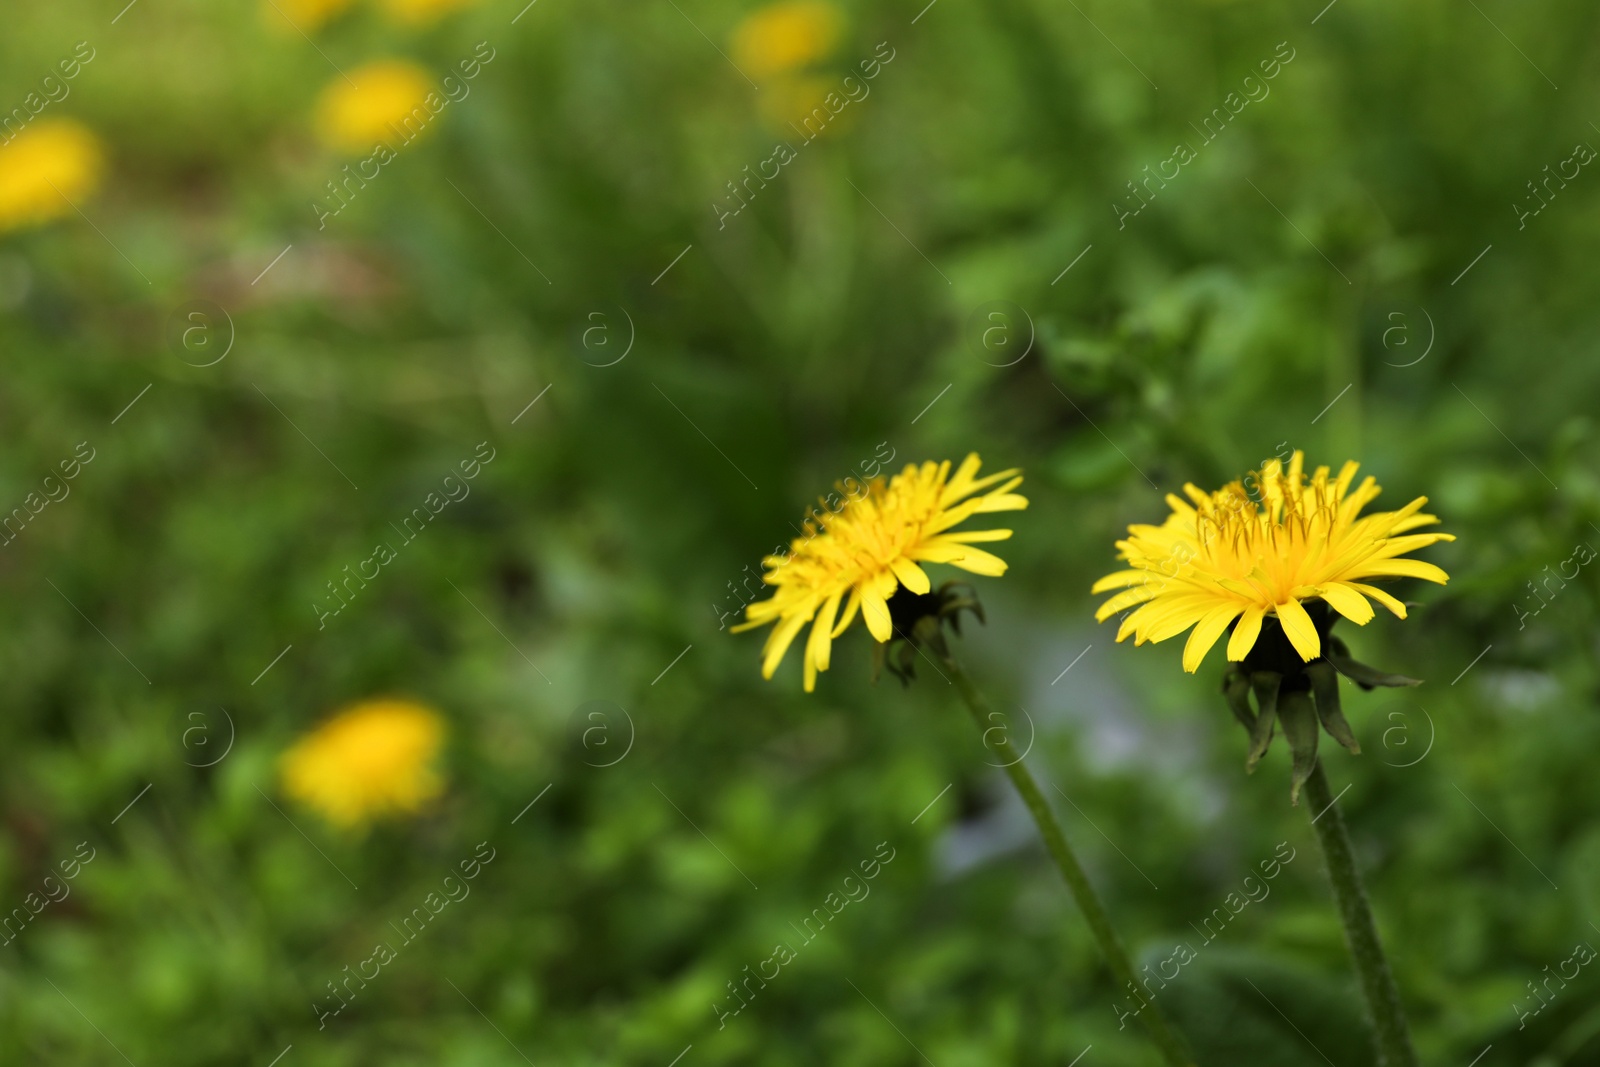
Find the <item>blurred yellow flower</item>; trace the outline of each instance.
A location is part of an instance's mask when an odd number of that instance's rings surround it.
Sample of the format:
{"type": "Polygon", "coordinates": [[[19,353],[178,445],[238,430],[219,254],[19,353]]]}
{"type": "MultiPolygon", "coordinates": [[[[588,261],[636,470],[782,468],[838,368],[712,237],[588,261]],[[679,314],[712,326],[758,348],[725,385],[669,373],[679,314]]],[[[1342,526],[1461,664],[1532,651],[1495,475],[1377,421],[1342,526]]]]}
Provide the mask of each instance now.
{"type": "Polygon", "coordinates": [[[394,146],[411,139],[431,122],[436,113],[424,103],[431,95],[438,99],[427,70],[406,60],[384,59],[350,70],[349,78],[337,77],[326,86],[316,106],[317,132],[330,147],[356,154],[371,151],[380,141],[394,146]]]}
{"type": "Polygon", "coordinates": [[[444,726],[438,714],[428,707],[406,700],[374,699],[349,706],[296,743],[279,758],[283,787],[289,796],[315,810],[336,827],[358,828],[383,815],[414,814],[442,792],[442,780],[433,765],[443,740],[444,726]]]}
{"type": "Polygon", "coordinates": [[[478,0],[380,0],[387,15],[394,21],[404,25],[419,25],[429,23],[455,11],[474,5],[478,0]]]}
{"type": "Polygon", "coordinates": [[[952,475],[951,462],[911,464],[890,479],[875,478],[834,508],[825,498],[826,517],[808,516],[804,536],[793,540],[789,554],[766,557],[764,582],[775,588],[771,598],[750,605],[736,632],[777,622],[764,647],[763,676],[770,679],[799,631],[814,619],[804,654],[804,689],[812,692],[817,672],[829,668],[832,640],[847,628],[859,610],[874,640],[885,644],[895,635],[888,601],[902,585],[911,594],[928,594],[933,586],[921,563],[947,563],[979,575],[999,576],[1008,568],[1005,561],[973,544],[1009,539],[1010,529],[952,531],[953,527],[976,514],[1026,509],[1028,501],[1013,491],[1023,479],[1014,468],[979,478],[980,457],[970,453],[952,475]]]}
{"type": "Polygon", "coordinates": [[[330,20],[352,6],[353,0],[261,0],[262,19],[275,30],[292,36],[296,30],[306,33],[314,32],[330,20]]]}
{"type": "Polygon", "coordinates": [[[0,148],[0,232],[24,228],[74,213],[74,205],[98,188],[103,167],[103,151],[99,140],[87,127],[68,119],[47,119],[33,122],[0,148]]]}
{"type": "Polygon", "coordinates": [[[838,8],[822,0],[784,0],[761,8],[746,18],[734,31],[732,42],[735,64],[752,78],[759,78],[796,71],[829,56],[837,45],[843,26],[843,17],[838,8]]]}

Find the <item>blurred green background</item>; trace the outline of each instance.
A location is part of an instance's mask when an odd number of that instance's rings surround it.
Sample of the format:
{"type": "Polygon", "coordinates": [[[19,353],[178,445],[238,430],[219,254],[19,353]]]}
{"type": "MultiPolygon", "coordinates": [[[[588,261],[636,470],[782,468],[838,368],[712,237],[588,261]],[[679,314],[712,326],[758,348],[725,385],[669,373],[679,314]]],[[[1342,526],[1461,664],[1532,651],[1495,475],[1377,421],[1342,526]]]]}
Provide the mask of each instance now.
{"type": "Polygon", "coordinates": [[[15,909],[85,841],[95,859],[0,952],[0,1062],[66,1064],[735,1064],[1153,1064],[1025,816],[942,679],[869,685],[868,637],[855,627],[810,697],[795,650],[772,683],[758,677],[760,634],[728,635],[740,588],[813,500],[887,442],[901,463],[965,455],[1027,471],[1006,578],[977,580],[990,616],[962,652],[998,705],[1038,728],[1030,755],[1133,950],[1155,962],[1186,941],[1200,955],[1161,996],[1208,1064],[1368,1064],[1350,970],[1304,811],[1290,808],[1285,747],[1247,779],[1244,738],[1219,698],[1221,654],[1184,676],[1179,641],[1137,650],[1094,623],[1090,588],[1128,522],[1161,520],[1165,491],[1222,484],[1288,446],[1377,475],[1390,508],[1424,493],[1458,541],[1424,553],[1453,575],[1448,588],[1407,584],[1413,617],[1339,630],[1361,659],[1428,680],[1416,691],[1347,695],[1363,756],[1324,746],[1426,1063],[1600,1064],[1600,972],[1529,991],[1600,930],[1595,570],[1547,584],[1578,543],[1600,545],[1600,449],[1592,423],[1600,321],[1586,273],[1600,229],[1600,177],[1547,181],[1580,143],[1598,144],[1593,4],[1270,2],[841,0],[837,38],[791,75],[740,73],[736,30],[758,7],[731,0],[485,2],[412,23],[361,2],[317,25],[305,6],[187,0],[68,0],[8,10],[0,40],[0,109],[20,105],[82,40],[96,55],[44,114],[88,127],[105,146],[98,188],[52,222],[0,236],[0,510],[19,506],[84,441],[95,459],[1,551],[1,907],[15,909]],[[423,815],[344,834],[282,794],[278,755],[342,704],[387,693],[425,701],[446,718],[445,795],[423,815]],[[402,56],[440,79],[484,41],[496,56],[426,131],[320,230],[312,205],[354,160],[318,140],[318,97],[369,60],[402,56]],[[350,607],[320,628],[313,603],[483,441],[495,461],[350,607]],[[318,1029],[325,988],[486,840],[497,858],[350,1006],[318,1029]],[[740,1014],[719,1025],[715,1004],[884,842],[895,858],[740,1014]],[[1194,930],[1283,841],[1297,857],[1212,945],[1194,930]],[[853,71],[868,91],[809,143],[786,120],[853,71]],[[735,217],[730,189],[781,143],[795,154],[735,217]],[[1130,190],[1182,143],[1195,153],[1170,181],[1130,190]],[[893,52],[868,83],[858,64],[893,52]]]}

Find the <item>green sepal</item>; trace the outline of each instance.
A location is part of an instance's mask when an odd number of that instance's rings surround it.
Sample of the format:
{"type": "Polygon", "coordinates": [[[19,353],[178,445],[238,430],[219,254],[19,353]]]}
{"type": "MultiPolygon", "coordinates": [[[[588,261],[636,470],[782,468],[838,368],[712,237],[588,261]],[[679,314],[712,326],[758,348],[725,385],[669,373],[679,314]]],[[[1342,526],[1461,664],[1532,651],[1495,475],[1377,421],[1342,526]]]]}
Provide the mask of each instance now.
{"type": "Polygon", "coordinates": [[[1381,671],[1351,658],[1347,646],[1340,640],[1332,637],[1326,658],[1339,673],[1349,678],[1366,691],[1378,687],[1410,687],[1422,684],[1421,680],[1381,671]]]}
{"type": "Polygon", "coordinates": [[[1291,804],[1297,806],[1300,789],[1316,766],[1318,741],[1320,730],[1317,712],[1313,706],[1311,694],[1302,689],[1280,693],[1278,701],[1278,715],[1291,750],[1293,759],[1291,794],[1291,804]]]}
{"type": "Polygon", "coordinates": [[[938,591],[941,601],[941,616],[949,622],[952,630],[957,636],[961,636],[960,621],[960,611],[965,610],[970,612],[979,619],[980,624],[986,625],[986,616],[982,603],[977,598],[975,588],[968,583],[952,581],[943,584],[938,591]]]}
{"type": "Polygon", "coordinates": [[[1338,684],[1338,673],[1332,665],[1324,660],[1319,660],[1307,665],[1306,672],[1310,679],[1317,714],[1323,727],[1345,748],[1355,754],[1360,754],[1360,746],[1342,712],[1338,684]]]}
{"type": "Polygon", "coordinates": [[[1251,686],[1249,678],[1244,672],[1235,667],[1230,667],[1223,683],[1223,691],[1230,709],[1247,731],[1253,735],[1256,721],[1256,715],[1250,704],[1249,697],[1251,686]]]}
{"type": "Polygon", "coordinates": [[[1252,773],[1260,759],[1266,752],[1271,742],[1277,717],[1279,691],[1283,675],[1268,671],[1256,671],[1249,677],[1260,711],[1252,730],[1252,743],[1246,762],[1247,773],[1252,773]]]}
{"type": "Polygon", "coordinates": [[[916,660],[931,653],[934,662],[950,659],[952,654],[943,627],[947,622],[955,635],[960,636],[960,612],[969,611],[983,624],[986,620],[983,607],[970,584],[951,581],[926,594],[912,594],[902,585],[888,601],[892,631],[890,641],[874,644],[872,681],[874,685],[885,667],[908,687],[914,679],[916,660]]]}
{"type": "Polygon", "coordinates": [[[908,687],[915,678],[915,668],[918,651],[916,645],[911,641],[893,641],[889,643],[874,643],[873,658],[874,671],[873,680],[875,685],[880,668],[885,667],[901,681],[903,687],[908,687]]]}

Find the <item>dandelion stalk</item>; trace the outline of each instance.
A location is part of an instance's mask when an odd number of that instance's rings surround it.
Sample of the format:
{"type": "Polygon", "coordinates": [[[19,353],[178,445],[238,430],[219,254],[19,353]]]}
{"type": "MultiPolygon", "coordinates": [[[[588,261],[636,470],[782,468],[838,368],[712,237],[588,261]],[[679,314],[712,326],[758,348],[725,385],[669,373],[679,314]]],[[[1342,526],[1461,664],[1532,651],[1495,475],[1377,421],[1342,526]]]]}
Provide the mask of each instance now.
{"type": "Polygon", "coordinates": [[[1347,942],[1374,1025],[1379,1051],[1378,1067],[1418,1067],[1419,1061],[1414,1050],[1396,984],[1387,961],[1356,863],[1342,815],[1336,806],[1323,768],[1318,760],[1305,782],[1309,811],[1313,816],[1313,825],[1326,864],[1347,942]]]}
{"type": "MultiPolygon", "coordinates": [[[[1135,971],[1110,921],[1109,915],[1069,844],[1059,823],[1032,775],[1020,758],[1003,767],[1035,821],[1047,847],[1118,983],[1137,990],[1135,971]]],[[[1192,1067],[1193,1061],[1182,1041],[1170,1026],[1153,1001],[1144,1000],[1144,1007],[1138,1014],[1167,1063],[1176,1067],[1192,1067]]],[[[990,730],[992,710],[988,702],[953,655],[943,654],[940,658],[944,669],[960,693],[980,732],[990,730]]]]}

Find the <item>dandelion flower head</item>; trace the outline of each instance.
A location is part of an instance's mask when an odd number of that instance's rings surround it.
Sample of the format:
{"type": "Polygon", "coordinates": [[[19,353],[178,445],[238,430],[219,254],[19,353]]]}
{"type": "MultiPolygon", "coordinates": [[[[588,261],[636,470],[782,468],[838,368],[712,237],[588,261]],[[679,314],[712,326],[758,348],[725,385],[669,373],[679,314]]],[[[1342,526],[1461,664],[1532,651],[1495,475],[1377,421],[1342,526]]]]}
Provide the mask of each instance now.
{"type": "Polygon", "coordinates": [[[1249,493],[1239,480],[1209,494],[1190,484],[1183,487],[1188,501],[1169,493],[1170,515],[1161,526],[1135,525],[1117,546],[1128,567],[1100,579],[1092,589],[1096,594],[1118,590],[1096,613],[1100,621],[1133,607],[1118,630],[1118,642],[1132,634],[1138,643],[1162,641],[1190,630],[1183,657],[1184,670],[1192,673],[1231,624],[1226,657],[1241,662],[1255,645],[1265,618],[1275,616],[1299,657],[1309,663],[1323,654],[1323,638],[1303,603],[1319,599],[1354,624],[1363,625],[1375,616],[1369,597],[1405,619],[1405,604],[1369,581],[1410,576],[1444,584],[1449,576],[1436,565],[1404,556],[1410,552],[1455,537],[1441,532],[1411,533],[1440,520],[1421,511],[1428,498],[1420,496],[1398,510],[1360,514],[1381,492],[1371,475],[1355,485],[1358,464],[1348,461],[1335,477],[1323,466],[1306,477],[1302,452],[1295,450],[1287,467],[1274,458],[1247,479],[1257,483],[1249,493]]]}
{"type": "Polygon", "coordinates": [[[735,64],[753,79],[792,73],[828,57],[837,45],[843,26],[843,17],[838,8],[822,0],[784,0],[760,8],[741,22],[734,32],[732,42],[735,64]]]}
{"type": "Polygon", "coordinates": [[[427,71],[406,60],[384,59],[351,70],[349,78],[335,77],[324,90],[317,105],[317,125],[319,134],[330,147],[352,153],[370,152],[380,142],[391,144],[407,139],[407,131],[422,130],[435,116],[425,102],[434,89],[427,71]]]}
{"type": "Polygon", "coordinates": [[[842,634],[859,612],[875,641],[888,642],[894,634],[888,602],[899,587],[917,595],[930,592],[931,581],[921,564],[946,563],[986,577],[1004,574],[1006,561],[974,544],[1008,539],[1011,529],[957,530],[952,529],[976,514],[1025,509],[1028,501],[1013,491],[1023,480],[1015,469],[979,477],[980,458],[972,453],[952,472],[951,462],[911,464],[888,480],[878,477],[861,484],[835,508],[824,499],[825,514],[813,511],[787,553],[766,557],[763,581],[774,589],[771,598],[748,605],[745,621],[736,631],[775,623],[764,647],[763,676],[770,679],[803,626],[812,623],[804,654],[804,689],[812,692],[817,673],[829,668],[832,640],[842,634]]]}
{"type": "Polygon", "coordinates": [[[342,828],[359,828],[383,816],[416,814],[444,788],[434,765],[444,737],[444,725],[438,714],[428,707],[405,700],[375,698],[348,707],[298,741],[279,759],[284,791],[299,802],[317,811],[331,823],[342,828]]]}
{"type": "Polygon", "coordinates": [[[37,225],[75,213],[73,204],[80,204],[99,186],[104,156],[99,139],[83,125],[67,119],[45,119],[32,123],[0,146],[0,232],[37,225]]]}

